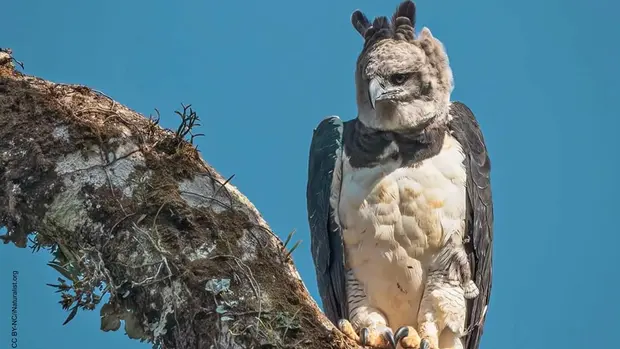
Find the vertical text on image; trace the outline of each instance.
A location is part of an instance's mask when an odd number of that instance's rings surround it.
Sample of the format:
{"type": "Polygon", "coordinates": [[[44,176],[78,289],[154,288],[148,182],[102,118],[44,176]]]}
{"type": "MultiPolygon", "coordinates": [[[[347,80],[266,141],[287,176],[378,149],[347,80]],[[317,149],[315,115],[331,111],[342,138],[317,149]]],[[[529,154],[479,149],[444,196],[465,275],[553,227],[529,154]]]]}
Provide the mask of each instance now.
{"type": "Polygon", "coordinates": [[[18,302],[18,279],[19,271],[13,271],[12,278],[12,295],[11,328],[11,348],[18,348],[18,331],[17,333],[18,325],[18,312],[17,308],[18,302]]]}

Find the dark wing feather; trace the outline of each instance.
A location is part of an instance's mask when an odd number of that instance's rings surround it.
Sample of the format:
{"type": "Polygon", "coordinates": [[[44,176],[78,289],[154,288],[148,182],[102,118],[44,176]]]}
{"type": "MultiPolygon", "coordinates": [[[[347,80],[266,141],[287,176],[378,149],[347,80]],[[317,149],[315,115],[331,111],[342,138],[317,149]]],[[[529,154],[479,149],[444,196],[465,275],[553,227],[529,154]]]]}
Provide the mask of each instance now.
{"type": "Polygon", "coordinates": [[[323,120],[314,131],[310,149],[307,190],[307,206],[311,237],[311,248],[316,271],[318,287],[322,301],[325,314],[336,325],[339,320],[348,316],[347,311],[344,266],[344,253],[340,227],[335,222],[330,200],[332,181],[334,177],[337,155],[342,154],[342,143],[343,123],[338,117],[330,117],[323,120]]]}
{"type": "Polygon", "coordinates": [[[465,104],[458,102],[453,102],[450,112],[453,118],[449,126],[453,135],[462,146],[465,157],[465,164],[467,171],[467,209],[466,236],[469,259],[472,268],[474,281],[479,288],[480,294],[468,303],[468,312],[467,327],[469,331],[465,339],[464,349],[478,349],[484,325],[487,306],[489,302],[492,282],[492,250],[493,228],[493,209],[490,176],[490,161],[482,133],[472,112],[465,104]]]}

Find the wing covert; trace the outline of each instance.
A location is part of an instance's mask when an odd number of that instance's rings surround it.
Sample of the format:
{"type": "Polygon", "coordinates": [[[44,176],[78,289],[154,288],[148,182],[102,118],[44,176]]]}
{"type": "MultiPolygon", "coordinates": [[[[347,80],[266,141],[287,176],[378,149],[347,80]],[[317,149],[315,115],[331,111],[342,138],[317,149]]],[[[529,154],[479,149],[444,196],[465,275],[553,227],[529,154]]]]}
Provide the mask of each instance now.
{"type": "Polygon", "coordinates": [[[468,314],[467,325],[468,333],[465,338],[464,349],[478,349],[483,329],[491,291],[492,279],[493,208],[490,177],[490,161],[483,136],[476,119],[471,110],[464,104],[460,102],[452,102],[450,113],[453,118],[449,125],[451,132],[464,149],[467,178],[466,190],[467,196],[466,245],[474,282],[478,287],[480,292],[478,296],[468,302],[468,314]]]}
{"type": "Polygon", "coordinates": [[[321,122],[314,131],[310,148],[308,171],[307,196],[307,207],[311,238],[311,247],[316,273],[319,292],[322,299],[323,307],[325,313],[332,323],[336,325],[339,319],[346,318],[347,313],[344,266],[344,251],[340,228],[334,219],[334,209],[330,203],[330,197],[332,197],[332,188],[338,192],[333,193],[339,199],[341,173],[340,162],[342,151],[343,122],[337,117],[328,117],[321,122]]]}

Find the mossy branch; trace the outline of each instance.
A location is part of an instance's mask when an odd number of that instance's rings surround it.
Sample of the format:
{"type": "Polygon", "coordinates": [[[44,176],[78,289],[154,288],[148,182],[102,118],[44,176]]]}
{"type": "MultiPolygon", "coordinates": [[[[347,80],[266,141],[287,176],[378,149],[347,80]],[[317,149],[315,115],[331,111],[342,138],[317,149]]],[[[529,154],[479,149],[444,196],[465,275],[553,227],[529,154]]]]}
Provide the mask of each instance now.
{"type": "Polygon", "coordinates": [[[101,331],[116,331],[123,323],[128,336],[164,348],[357,348],[331,325],[309,295],[289,257],[300,242],[288,249],[292,232],[284,245],[273,233],[250,201],[233,186],[233,176],[225,178],[203,161],[192,143],[200,120],[189,104],[176,113],[182,120],[176,131],[161,129],[158,116],[145,118],[102,93],[80,85],[58,84],[17,72],[9,50],[0,53],[0,189],[0,220],[7,231],[2,240],[23,248],[30,244],[33,251],[48,250],[55,256],[49,265],[60,273],[57,281],[49,280],[47,284],[61,294],[61,304],[68,312],[67,321],[79,321],[79,309],[90,310],[98,307],[103,296],[109,294],[110,300],[101,306],[101,331]]]}

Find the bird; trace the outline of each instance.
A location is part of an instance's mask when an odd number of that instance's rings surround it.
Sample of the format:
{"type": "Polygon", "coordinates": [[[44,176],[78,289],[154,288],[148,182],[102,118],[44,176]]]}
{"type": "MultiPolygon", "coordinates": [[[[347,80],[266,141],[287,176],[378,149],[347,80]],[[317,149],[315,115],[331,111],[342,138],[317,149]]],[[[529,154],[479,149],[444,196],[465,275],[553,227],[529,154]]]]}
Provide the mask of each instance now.
{"type": "Polygon", "coordinates": [[[306,194],[312,253],[318,288],[325,315],[344,335],[360,344],[378,348],[445,349],[479,349],[492,286],[493,214],[490,158],[480,126],[471,109],[462,102],[451,100],[454,80],[445,46],[425,27],[416,35],[416,7],[413,1],[402,1],[390,19],[380,15],[371,22],[363,12],[356,10],[351,14],[351,24],[365,41],[356,62],[355,77],[357,116],[347,122],[334,115],[322,119],[314,130],[310,145],[306,194]]]}

